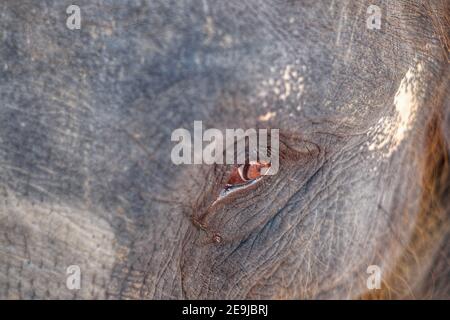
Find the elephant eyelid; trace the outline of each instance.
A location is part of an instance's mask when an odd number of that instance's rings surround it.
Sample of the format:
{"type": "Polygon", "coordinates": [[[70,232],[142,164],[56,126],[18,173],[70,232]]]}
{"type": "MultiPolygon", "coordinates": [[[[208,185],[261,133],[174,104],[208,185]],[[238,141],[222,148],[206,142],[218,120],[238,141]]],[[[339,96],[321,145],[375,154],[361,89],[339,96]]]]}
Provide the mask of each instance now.
{"type": "MultiPolygon", "coordinates": [[[[228,174],[223,178],[221,183],[222,187],[218,197],[214,203],[220,202],[225,199],[230,195],[238,195],[242,192],[248,191],[249,187],[254,186],[259,182],[264,179],[264,176],[273,174],[267,174],[271,167],[271,163],[262,161],[250,161],[243,165],[235,165],[228,174]]],[[[321,153],[321,149],[318,144],[303,139],[295,136],[282,136],[280,140],[279,156],[280,164],[287,165],[297,163],[301,161],[302,165],[306,165],[321,153]]],[[[268,151],[270,154],[270,146],[268,151]]]]}
{"type": "Polygon", "coordinates": [[[254,184],[260,180],[267,174],[271,167],[270,163],[261,161],[251,161],[249,163],[233,167],[230,173],[227,177],[227,181],[219,195],[219,199],[224,198],[230,194],[235,192],[244,190],[248,187],[254,184]]]}
{"type": "MultiPolygon", "coordinates": [[[[250,202],[258,201],[259,197],[264,193],[263,189],[279,179],[280,170],[284,171],[290,167],[308,167],[310,162],[314,162],[322,154],[320,146],[313,142],[307,141],[295,135],[289,136],[280,135],[279,154],[279,160],[275,166],[272,162],[255,161],[251,161],[247,157],[245,165],[240,165],[226,166],[222,164],[215,164],[207,179],[210,183],[210,187],[202,193],[202,198],[195,203],[194,210],[199,214],[193,214],[191,218],[194,225],[207,232],[211,237],[213,243],[220,243],[222,240],[221,231],[210,227],[211,221],[217,213],[223,212],[220,208],[230,205],[229,208],[252,205],[250,202]],[[268,173],[264,170],[272,170],[276,170],[276,174],[268,173]]],[[[267,153],[270,154],[270,148],[267,153]]]]}
{"type": "Polygon", "coordinates": [[[263,161],[251,161],[249,163],[237,166],[233,168],[228,178],[227,186],[231,186],[248,182],[254,180],[267,174],[267,173],[271,166],[271,164],[267,162],[263,161]]]}

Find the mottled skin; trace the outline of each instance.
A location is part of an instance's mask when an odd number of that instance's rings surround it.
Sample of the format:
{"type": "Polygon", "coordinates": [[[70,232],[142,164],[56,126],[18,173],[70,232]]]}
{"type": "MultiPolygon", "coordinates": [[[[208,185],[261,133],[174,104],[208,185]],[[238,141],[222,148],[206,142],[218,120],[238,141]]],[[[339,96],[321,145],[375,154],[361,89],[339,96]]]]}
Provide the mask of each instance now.
{"type": "Polygon", "coordinates": [[[381,31],[366,29],[368,1],[283,1],[279,0],[217,1],[76,1],[82,11],[82,30],[67,30],[65,9],[74,1],[42,1],[3,1],[0,5],[0,298],[129,298],[133,299],[230,298],[302,298],[449,297],[449,262],[447,164],[449,129],[449,75],[446,47],[446,10],[438,1],[426,5],[418,1],[376,1],[383,14],[381,31]],[[202,120],[207,128],[278,128],[283,135],[284,157],[278,174],[222,203],[206,218],[207,231],[196,227],[192,218],[200,216],[221,190],[221,168],[204,165],[172,165],[170,133],[180,126],[191,130],[194,120],[202,120]],[[381,291],[367,291],[367,266],[378,265],[383,271],[381,291]],[[82,274],[81,290],[66,289],[66,267],[79,264],[82,274]],[[213,233],[221,233],[221,243],[211,241],[213,233]]]}

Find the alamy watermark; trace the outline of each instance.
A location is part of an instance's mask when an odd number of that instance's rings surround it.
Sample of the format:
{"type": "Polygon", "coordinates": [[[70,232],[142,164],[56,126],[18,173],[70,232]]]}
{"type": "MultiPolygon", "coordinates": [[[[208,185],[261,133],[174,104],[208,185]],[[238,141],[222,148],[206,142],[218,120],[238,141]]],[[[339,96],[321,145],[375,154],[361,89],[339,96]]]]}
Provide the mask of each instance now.
{"type": "Polygon", "coordinates": [[[69,15],[66,21],[66,25],[68,29],[73,30],[77,30],[81,29],[81,11],[79,5],[75,5],[71,4],[73,5],[68,6],[65,13],[69,14],[69,15]]]}
{"type": "Polygon", "coordinates": [[[79,290],[81,287],[81,268],[77,265],[70,265],[66,270],[67,277],[66,280],[66,287],[70,290],[79,290]]]}
{"type": "Polygon", "coordinates": [[[381,16],[382,16],[380,7],[376,5],[370,5],[367,9],[367,13],[369,16],[367,17],[366,24],[367,29],[371,30],[376,29],[378,30],[381,29],[381,16]]]}
{"type": "Polygon", "coordinates": [[[366,271],[366,272],[371,275],[367,278],[366,286],[367,285],[368,290],[381,289],[381,269],[379,266],[375,265],[369,265],[366,271]]]}
{"type": "Polygon", "coordinates": [[[204,131],[202,121],[194,121],[193,140],[190,132],[186,129],[180,128],[173,131],[171,137],[171,141],[178,142],[173,148],[171,154],[171,159],[174,164],[235,164],[240,165],[255,162],[271,164],[269,168],[263,175],[273,175],[277,173],[279,168],[279,130],[277,129],[240,129],[225,129],[223,133],[220,129],[211,128],[204,131]]]}

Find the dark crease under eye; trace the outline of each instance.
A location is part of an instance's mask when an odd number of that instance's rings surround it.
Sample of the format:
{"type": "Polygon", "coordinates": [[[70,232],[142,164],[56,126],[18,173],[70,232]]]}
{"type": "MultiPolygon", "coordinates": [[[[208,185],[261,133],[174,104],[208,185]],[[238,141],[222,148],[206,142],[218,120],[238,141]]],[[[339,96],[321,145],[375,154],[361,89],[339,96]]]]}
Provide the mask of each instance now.
{"type": "Polygon", "coordinates": [[[253,185],[261,179],[262,178],[259,178],[245,182],[241,184],[233,185],[226,185],[222,190],[219,195],[219,196],[218,200],[222,199],[233,193],[246,189],[248,186],[253,185]]]}

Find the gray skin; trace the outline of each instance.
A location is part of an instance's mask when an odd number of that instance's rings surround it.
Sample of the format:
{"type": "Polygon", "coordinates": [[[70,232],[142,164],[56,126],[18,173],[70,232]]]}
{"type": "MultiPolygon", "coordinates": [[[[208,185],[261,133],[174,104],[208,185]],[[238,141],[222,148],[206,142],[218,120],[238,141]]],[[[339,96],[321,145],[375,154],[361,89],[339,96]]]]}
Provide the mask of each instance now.
{"type": "Polygon", "coordinates": [[[361,298],[371,294],[366,285],[369,265],[380,266],[385,297],[448,297],[448,210],[440,210],[432,231],[422,216],[426,192],[424,185],[431,123],[443,138],[448,137],[448,103],[449,72],[442,40],[427,6],[442,14],[442,8],[413,1],[375,1],[382,11],[381,30],[366,29],[367,7],[374,1],[282,1],[278,0],[176,1],[76,1],[81,8],[81,31],[66,28],[66,9],[73,1],[7,1],[0,3],[0,298],[123,299],[292,299],[361,298]],[[282,135],[282,160],[278,174],[219,202],[213,209],[207,210],[222,188],[227,167],[204,165],[174,165],[170,159],[172,131],[179,128],[193,129],[193,120],[202,120],[205,128],[277,128],[282,135]],[[81,270],[81,289],[68,290],[66,268],[77,264],[81,270]],[[414,252],[419,231],[420,253],[414,252]],[[195,222],[202,216],[205,230],[195,222]]]}

